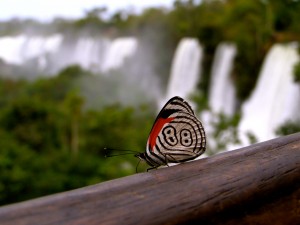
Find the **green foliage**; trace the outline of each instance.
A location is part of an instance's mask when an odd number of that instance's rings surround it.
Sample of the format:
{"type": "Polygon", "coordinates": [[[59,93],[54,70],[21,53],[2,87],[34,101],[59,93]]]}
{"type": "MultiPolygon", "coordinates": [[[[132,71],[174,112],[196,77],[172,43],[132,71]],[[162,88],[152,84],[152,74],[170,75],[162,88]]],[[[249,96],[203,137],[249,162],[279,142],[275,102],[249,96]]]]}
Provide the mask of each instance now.
{"type": "MultiPolygon", "coordinates": [[[[81,88],[77,81],[85,77],[93,77],[76,66],[75,65],[62,71],[58,76],[50,78],[43,78],[30,82],[6,79],[0,79],[0,105],[0,169],[1,173],[0,180],[0,204],[6,204],[72,189],[135,173],[135,167],[138,160],[132,156],[108,158],[104,158],[104,147],[123,149],[132,149],[140,152],[144,151],[146,140],[152,124],[153,116],[147,108],[134,108],[117,105],[106,106],[98,109],[85,107],[85,99],[81,94],[81,88]]],[[[138,170],[142,171],[146,168],[141,166],[138,170]]]]}
{"type": "Polygon", "coordinates": [[[256,136],[251,132],[247,132],[246,135],[251,145],[252,144],[259,142],[258,141],[256,136]]]}
{"type": "Polygon", "coordinates": [[[212,143],[208,142],[209,147],[208,148],[207,154],[211,155],[216,153],[220,151],[221,150],[226,150],[227,145],[231,144],[235,144],[239,143],[237,126],[238,126],[240,119],[240,115],[236,114],[231,117],[229,117],[223,114],[217,114],[216,117],[215,121],[210,125],[214,127],[213,138],[214,139],[210,141],[214,143],[212,143]]]}
{"type": "Polygon", "coordinates": [[[300,121],[288,121],[282,125],[276,130],[276,134],[279,135],[287,135],[295,133],[300,132],[300,121]]]}
{"type": "Polygon", "coordinates": [[[300,65],[299,61],[296,65],[295,63],[294,70],[294,81],[299,83],[300,81],[300,65]]]}
{"type": "Polygon", "coordinates": [[[3,109],[1,115],[0,119],[0,123],[1,127],[11,134],[19,143],[37,151],[42,151],[57,146],[60,140],[59,139],[60,134],[59,133],[61,126],[61,124],[55,119],[59,117],[61,113],[52,106],[44,103],[34,98],[24,98],[20,97],[12,102],[3,109]],[[45,143],[49,143],[46,146],[45,143]],[[47,130],[47,132],[43,131],[47,130]]]}

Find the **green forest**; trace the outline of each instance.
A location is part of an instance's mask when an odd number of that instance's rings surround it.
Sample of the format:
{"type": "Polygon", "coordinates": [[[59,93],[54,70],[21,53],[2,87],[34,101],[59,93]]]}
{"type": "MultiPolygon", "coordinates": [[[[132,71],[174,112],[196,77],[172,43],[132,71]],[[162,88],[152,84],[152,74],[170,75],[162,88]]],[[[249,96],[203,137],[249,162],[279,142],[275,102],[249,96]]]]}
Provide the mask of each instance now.
{"type": "MultiPolygon", "coordinates": [[[[147,99],[143,104],[126,106],[120,102],[107,104],[107,96],[114,94],[119,87],[118,72],[111,79],[94,74],[75,65],[63,69],[57,74],[51,77],[43,74],[34,79],[16,78],[15,73],[29,73],[17,67],[10,68],[0,59],[0,205],[8,204],[81,187],[136,173],[138,159],[131,155],[107,158],[104,148],[125,149],[144,152],[146,142],[157,112],[154,103],[147,99]],[[100,89],[92,99],[87,95],[85,85],[88,81],[96,89],[100,89]]],[[[138,15],[126,10],[117,12],[108,19],[102,18],[106,8],[98,8],[87,11],[84,17],[77,20],[56,19],[47,24],[31,20],[13,20],[0,22],[0,35],[16,35],[23,32],[29,27],[33,27],[37,32],[47,35],[58,32],[71,36],[75,34],[86,33],[90,35],[104,34],[111,38],[128,35],[153,43],[153,51],[159,51],[155,64],[155,68],[161,76],[162,83],[166,83],[170,72],[172,57],[179,40],[184,37],[196,37],[205,47],[205,56],[203,64],[203,78],[199,84],[199,91],[193,96],[201,108],[205,108],[208,91],[209,76],[214,52],[218,43],[226,41],[236,43],[238,50],[233,75],[239,101],[244,101],[249,95],[254,86],[265,55],[273,44],[300,41],[300,1],[292,0],[279,0],[275,1],[261,0],[244,1],[240,0],[203,0],[199,3],[193,0],[185,1],[176,0],[171,10],[160,8],[150,8],[138,15]]],[[[236,125],[238,121],[238,116],[229,120],[225,117],[218,126],[220,131],[236,125]]],[[[293,133],[300,130],[299,125],[287,124],[278,130],[279,134],[293,133]]],[[[300,81],[300,65],[295,66],[295,81],[300,81]]],[[[129,93],[143,97],[141,93],[133,88],[127,87],[129,93]]],[[[146,171],[147,165],[141,163],[138,168],[139,172],[146,171]]]]}
{"type": "MultiPolygon", "coordinates": [[[[1,99],[0,122],[0,134],[1,138],[0,147],[0,165],[1,169],[0,188],[1,204],[5,204],[94,184],[103,181],[135,173],[137,161],[133,156],[123,157],[105,158],[105,147],[137,150],[143,152],[148,134],[154,120],[153,115],[146,105],[138,108],[126,107],[117,104],[105,106],[98,110],[85,107],[85,99],[81,96],[79,83],[84,79],[95,79],[93,74],[81,70],[77,65],[66,69],[53,78],[41,78],[34,81],[1,79],[0,84],[1,99]]],[[[143,171],[146,166],[139,165],[139,171],[143,171]]]]}

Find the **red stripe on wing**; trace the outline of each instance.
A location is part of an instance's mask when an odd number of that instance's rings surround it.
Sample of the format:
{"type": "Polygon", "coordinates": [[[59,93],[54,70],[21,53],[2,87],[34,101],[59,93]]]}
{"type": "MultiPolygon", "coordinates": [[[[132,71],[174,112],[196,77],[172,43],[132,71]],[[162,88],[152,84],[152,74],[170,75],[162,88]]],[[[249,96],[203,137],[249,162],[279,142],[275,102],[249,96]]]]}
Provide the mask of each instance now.
{"type": "Polygon", "coordinates": [[[153,127],[149,136],[149,140],[150,150],[153,151],[154,151],[154,147],[156,143],[156,139],[159,133],[164,125],[170,122],[174,119],[176,119],[171,117],[169,118],[161,118],[157,119],[157,120],[153,127]]]}

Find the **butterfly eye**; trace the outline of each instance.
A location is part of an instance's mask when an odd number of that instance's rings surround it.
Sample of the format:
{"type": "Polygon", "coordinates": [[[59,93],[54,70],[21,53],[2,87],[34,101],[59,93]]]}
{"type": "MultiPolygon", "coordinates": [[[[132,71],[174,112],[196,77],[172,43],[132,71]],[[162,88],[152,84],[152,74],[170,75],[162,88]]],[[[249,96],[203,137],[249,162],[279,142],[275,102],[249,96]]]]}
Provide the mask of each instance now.
{"type": "Polygon", "coordinates": [[[178,140],[176,136],[176,129],[172,126],[167,126],[163,129],[162,134],[163,132],[163,138],[165,142],[169,145],[173,146],[177,144],[178,142],[178,140]]]}
{"type": "Polygon", "coordinates": [[[182,145],[187,147],[191,146],[193,142],[192,135],[191,131],[187,129],[183,129],[182,131],[181,129],[180,136],[180,140],[182,145]]]}

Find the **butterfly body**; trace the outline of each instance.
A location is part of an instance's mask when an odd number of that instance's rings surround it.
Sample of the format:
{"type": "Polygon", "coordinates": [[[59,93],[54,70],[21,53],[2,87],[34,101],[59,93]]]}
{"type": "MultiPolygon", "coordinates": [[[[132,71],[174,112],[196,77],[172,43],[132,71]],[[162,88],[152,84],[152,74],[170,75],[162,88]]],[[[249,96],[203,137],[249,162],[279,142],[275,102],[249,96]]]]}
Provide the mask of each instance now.
{"type": "Polygon", "coordinates": [[[205,151],[206,141],[204,129],[200,121],[196,118],[192,109],[188,103],[178,96],[172,98],[167,102],[158,115],[150,132],[145,152],[138,154],[135,156],[147,162],[153,169],[163,165],[168,165],[168,163],[179,163],[194,159],[199,156],[205,151]]]}

